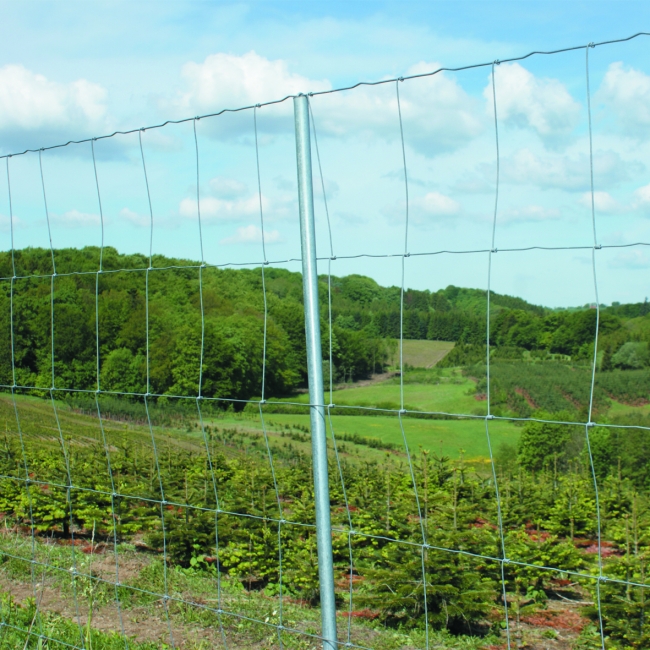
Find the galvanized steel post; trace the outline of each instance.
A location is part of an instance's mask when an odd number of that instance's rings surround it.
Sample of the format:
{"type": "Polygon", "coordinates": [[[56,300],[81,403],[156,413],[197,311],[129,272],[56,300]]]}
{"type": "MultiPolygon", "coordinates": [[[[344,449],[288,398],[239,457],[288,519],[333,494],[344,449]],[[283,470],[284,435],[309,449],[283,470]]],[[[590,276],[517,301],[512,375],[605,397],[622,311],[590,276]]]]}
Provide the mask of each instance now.
{"type": "Polygon", "coordinates": [[[337,650],[336,617],[332,545],[324,396],[316,252],[308,98],[302,95],[294,98],[294,105],[301,241],[304,303],[311,426],[318,559],[323,646],[325,650],[337,650]]]}

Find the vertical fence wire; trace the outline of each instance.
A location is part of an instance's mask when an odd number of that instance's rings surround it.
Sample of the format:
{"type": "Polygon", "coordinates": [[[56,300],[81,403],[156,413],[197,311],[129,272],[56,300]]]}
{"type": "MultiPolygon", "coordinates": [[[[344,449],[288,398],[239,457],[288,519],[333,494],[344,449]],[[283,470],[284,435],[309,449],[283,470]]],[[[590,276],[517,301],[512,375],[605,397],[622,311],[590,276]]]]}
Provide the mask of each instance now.
{"type": "Polygon", "coordinates": [[[494,488],[497,511],[500,551],[500,558],[499,567],[501,575],[502,594],[508,650],[511,646],[511,638],[505,572],[505,564],[508,560],[506,553],[501,504],[496,468],[489,429],[489,420],[493,417],[491,412],[490,389],[490,311],[492,264],[492,256],[496,251],[496,227],[499,203],[500,175],[500,156],[495,71],[500,62],[496,61],[492,64],[491,77],[492,97],[494,120],[496,173],[495,184],[495,194],[490,249],[488,255],[487,288],[486,295],[486,386],[487,412],[485,420],[485,431],[494,488]]]}
{"type": "Polygon", "coordinates": [[[162,602],[168,629],[169,638],[172,648],[176,648],[169,609],[169,592],[168,555],[167,551],[168,541],[165,520],[165,506],[167,505],[160,467],[159,456],[152,423],[149,402],[151,395],[150,348],[150,273],[153,269],[152,263],[153,255],[153,241],[154,219],[153,208],[142,139],[143,128],[138,133],[138,139],[149,212],[149,247],[148,264],[145,274],[145,326],[146,356],[146,392],[144,396],[144,402],[147,424],[150,436],[155,462],[160,497],[159,507],[163,545],[163,572],[164,590],[162,602]]]}
{"type": "Polygon", "coordinates": [[[118,545],[118,518],[116,506],[117,492],[110,455],[110,451],[103,422],[99,398],[101,391],[100,325],[99,310],[99,293],[100,277],[103,271],[104,237],[104,218],[95,152],[95,140],[91,140],[91,151],[100,220],[101,236],[99,264],[95,279],[95,332],[96,354],[96,389],[94,398],[103,449],[104,451],[111,492],[110,497],[110,507],[112,526],[113,550],[115,565],[114,596],[120,628],[126,650],[128,650],[129,644],[124,625],[121,599],[119,593],[120,579],[118,545]]]}
{"type": "Polygon", "coordinates": [[[273,485],[278,511],[277,532],[278,554],[278,606],[279,624],[277,628],[277,636],[280,647],[284,647],[281,631],[284,626],[283,589],[283,564],[282,531],[284,520],[283,510],[273,457],[264,416],[263,406],[266,402],[267,337],[268,331],[268,304],[265,272],[265,268],[268,264],[266,253],[264,221],[263,199],[261,179],[259,144],[257,118],[258,106],[253,109],[253,116],[256,170],[261,239],[263,259],[261,270],[264,315],[261,396],[259,404],[259,413],[273,485]]]}
{"type": "MultiPolygon", "coordinates": [[[[152,449],[157,477],[159,498],[150,498],[149,502],[159,507],[163,547],[162,554],[163,594],[155,594],[161,597],[171,646],[176,647],[172,626],[172,615],[169,608],[170,603],[184,603],[197,607],[202,607],[217,614],[222,644],[227,648],[228,642],[223,616],[228,615],[237,619],[253,621],[274,628],[279,646],[284,644],[283,633],[290,632],[303,635],[312,641],[321,640],[318,634],[312,634],[301,629],[293,630],[285,626],[283,572],[283,536],[288,525],[305,525],[307,530],[310,525],[285,520],[281,494],[275,467],[273,453],[264,411],[269,391],[267,386],[269,319],[266,266],[270,265],[267,257],[264,221],[264,207],[260,163],[260,146],[258,136],[258,112],[263,105],[252,106],[253,119],[256,169],[262,255],[261,276],[264,317],[263,328],[261,380],[261,399],[241,400],[258,407],[260,419],[278,511],[277,518],[268,516],[265,509],[264,516],[240,513],[228,513],[221,509],[221,505],[213,456],[204,419],[204,408],[207,415],[206,399],[222,400],[213,403],[227,404],[227,398],[206,396],[204,392],[204,369],[206,365],[206,306],[204,300],[204,273],[208,265],[205,256],[201,215],[199,138],[197,132],[198,117],[193,119],[192,123],[195,151],[196,177],[196,196],[200,253],[201,263],[195,267],[198,271],[198,282],[201,334],[197,394],[173,396],[183,400],[194,400],[197,416],[206,453],[206,467],[211,479],[214,504],[214,509],[208,507],[207,497],[203,508],[214,512],[217,594],[217,608],[191,601],[171,591],[169,538],[165,520],[167,507],[197,507],[188,503],[189,499],[186,494],[184,505],[167,501],[160,464],[157,436],[151,408],[159,396],[155,392],[152,377],[152,358],[150,353],[152,321],[150,307],[151,294],[159,288],[152,284],[155,269],[153,263],[153,237],[154,217],[142,136],[144,129],[138,130],[138,140],[149,210],[149,251],[147,268],[143,269],[145,276],[146,380],[146,393],[116,392],[114,394],[142,399],[146,413],[146,421],[152,449]],[[279,591],[279,624],[263,621],[255,616],[250,617],[227,610],[222,588],[223,571],[220,554],[219,519],[220,515],[229,516],[249,516],[261,522],[266,526],[275,522],[277,529],[279,591]]],[[[50,563],[52,546],[45,562],[41,561],[31,490],[40,483],[38,477],[31,473],[17,396],[17,390],[40,390],[48,395],[53,412],[58,440],[62,456],[65,478],[56,488],[65,491],[66,513],[70,534],[71,552],[73,567],[65,575],[71,579],[76,621],[79,632],[79,646],[58,642],[63,646],[91,650],[90,620],[85,634],[82,624],[77,581],[82,576],[93,577],[89,568],[88,576],[79,570],[80,563],[75,554],[76,529],[74,511],[77,494],[88,488],[74,483],[72,456],[74,452],[71,440],[66,440],[59,414],[56,397],[62,391],[79,390],[75,387],[58,385],[62,380],[57,375],[55,328],[56,289],[58,280],[57,271],[57,258],[54,246],[43,164],[43,149],[37,150],[52,269],[52,273],[37,277],[49,278],[49,326],[50,330],[49,351],[50,387],[25,386],[19,380],[16,356],[16,324],[17,320],[16,305],[17,282],[21,277],[30,278],[36,275],[18,275],[14,236],[14,211],[11,194],[10,158],[6,156],[6,168],[9,203],[9,218],[11,238],[11,277],[2,279],[9,282],[9,311],[11,362],[11,385],[1,388],[10,389],[17,436],[21,450],[20,473],[25,478],[11,477],[23,484],[29,515],[31,557],[29,561],[32,593],[37,598],[36,567],[41,566],[45,576],[45,569],[54,568],[50,563]]],[[[409,180],[404,127],[400,94],[402,78],[395,80],[396,101],[404,178],[405,216],[404,225],[404,250],[394,257],[400,257],[401,277],[399,319],[399,358],[400,374],[399,378],[400,408],[386,410],[397,416],[404,448],[418,516],[421,539],[418,543],[405,539],[390,539],[389,541],[419,549],[422,579],[415,588],[422,588],[423,600],[425,645],[428,649],[431,645],[431,626],[428,605],[427,563],[429,551],[435,547],[429,545],[427,522],[423,515],[420,502],[420,492],[416,467],[410,452],[404,420],[408,418],[409,412],[405,406],[405,361],[404,346],[405,330],[406,258],[410,257],[409,248],[409,180]]],[[[601,586],[609,581],[630,586],[648,587],[628,579],[618,580],[607,575],[604,568],[601,511],[599,489],[590,435],[596,425],[595,398],[599,327],[601,318],[596,258],[596,251],[602,249],[597,240],[592,121],[589,50],[594,44],[589,44],[585,49],[586,86],[588,121],[591,211],[591,223],[593,234],[593,245],[590,249],[594,292],[596,303],[596,327],[594,337],[587,423],[578,423],[585,428],[585,448],[588,456],[595,495],[597,538],[597,576],[573,572],[577,577],[595,581],[596,602],[601,646],[604,650],[606,643],[605,628],[602,607],[601,586]]],[[[102,387],[102,380],[100,296],[105,275],[104,262],[105,245],[104,240],[104,212],[95,152],[95,138],[90,141],[101,232],[101,240],[98,269],[94,272],[95,290],[94,294],[95,310],[94,316],[96,357],[95,361],[96,389],[78,392],[92,394],[104,453],[110,491],[110,511],[112,519],[111,531],[115,564],[114,579],[108,582],[114,586],[114,598],[125,648],[130,647],[123,619],[123,604],[119,595],[124,585],[120,584],[119,532],[118,505],[122,490],[112,466],[109,434],[106,430],[104,421],[107,416],[102,411],[101,396],[107,392],[102,387]]],[[[499,61],[491,63],[491,83],[496,151],[496,184],[490,248],[486,251],[488,259],[486,300],[486,358],[487,412],[484,421],[496,506],[499,540],[499,549],[495,557],[484,555],[474,555],[496,562],[500,568],[502,597],[504,610],[507,645],[511,648],[511,635],[505,566],[537,566],[509,559],[507,553],[501,500],[490,431],[490,426],[495,417],[492,412],[490,374],[490,328],[493,256],[497,253],[496,242],[496,227],[499,210],[500,171],[499,128],[495,74],[499,61]]],[[[329,330],[329,402],[327,406],[327,418],[332,437],[333,455],[341,485],[342,499],[344,503],[346,524],[334,530],[347,536],[348,565],[347,570],[349,583],[346,596],[348,600],[346,646],[362,647],[352,641],[353,585],[354,581],[353,538],[359,536],[373,539],[371,535],[354,530],[354,525],[346,484],[346,466],[337,446],[335,431],[334,398],[333,394],[335,374],[333,343],[334,336],[332,262],[336,260],[326,189],[311,101],[311,96],[308,101],[308,108],[311,121],[329,239],[328,278],[328,313],[327,326],[329,330]]],[[[27,632],[27,641],[34,636],[47,643],[51,639],[46,634],[38,605],[32,623],[27,632]],[[38,633],[33,631],[34,626],[38,628],[38,633]]],[[[3,614],[0,637],[12,626],[3,614]]],[[[473,553],[451,549],[438,549],[452,553],[464,553],[469,557],[473,553]]],[[[549,570],[559,570],[559,567],[542,567],[549,570]]],[[[92,612],[93,602],[91,594],[89,607],[92,612]]]]}
{"type": "MultiPolygon", "coordinates": [[[[11,356],[11,377],[12,381],[11,392],[13,410],[16,424],[16,428],[19,439],[24,476],[24,484],[28,505],[31,552],[31,560],[29,561],[31,586],[33,597],[36,603],[36,589],[35,564],[37,556],[37,548],[35,534],[34,512],[30,482],[30,474],[24,437],[16,397],[17,383],[16,379],[15,350],[15,283],[17,278],[15,254],[14,229],[14,220],[10,168],[10,157],[6,157],[6,171],[8,198],[10,233],[11,257],[11,268],[12,276],[10,282],[10,334],[11,356]]],[[[38,620],[39,634],[42,638],[44,631],[40,612],[36,611],[35,616],[38,620]]],[[[2,625],[6,625],[5,620],[2,625]]]]}
{"type": "Polygon", "coordinates": [[[217,612],[220,636],[225,649],[228,650],[229,646],[223,622],[222,573],[219,534],[219,522],[220,502],[212,455],[204,421],[201,405],[203,398],[203,374],[205,354],[205,311],[203,285],[203,272],[206,266],[204,252],[200,200],[200,158],[199,143],[197,131],[197,124],[199,117],[192,121],[195,150],[196,180],[196,195],[198,227],[201,261],[199,269],[199,287],[201,330],[201,344],[199,366],[198,391],[196,401],[197,412],[202,438],[206,453],[206,461],[209,471],[214,501],[215,552],[216,566],[217,600],[218,607],[217,612]]]}
{"type": "Polygon", "coordinates": [[[404,239],[404,251],[401,257],[400,317],[400,339],[399,343],[400,357],[400,409],[398,413],[398,420],[403,443],[406,452],[415,501],[421,536],[420,550],[422,578],[423,604],[425,627],[425,644],[426,650],[429,648],[429,631],[428,598],[426,573],[427,547],[427,534],[421,508],[418,487],[403,421],[403,416],[406,412],[404,400],[404,363],[403,356],[404,322],[405,268],[406,257],[409,257],[408,247],[409,225],[409,192],[407,163],[399,85],[404,79],[400,79],[395,82],[397,111],[399,123],[399,131],[403,169],[405,208],[404,239]]]}
{"type": "Polygon", "coordinates": [[[45,180],[42,159],[42,151],[39,151],[39,167],[44,209],[47,225],[52,265],[52,274],[50,280],[50,329],[51,381],[49,392],[50,400],[54,416],[65,467],[66,479],[66,503],[69,523],[72,559],[71,572],[75,613],[79,629],[81,648],[85,648],[85,642],[81,620],[81,614],[78,599],[77,576],[77,562],[74,531],[74,518],[72,492],[74,488],[71,471],[70,460],[70,451],[66,446],[60,422],[54,394],[56,388],[55,371],[55,279],[57,275],[50,217],[47,200],[45,180]]]}
{"type": "Polygon", "coordinates": [[[591,261],[594,291],[596,306],[596,317],[589,401],[587,422],[585,426],[585,438],[595,495],[597,537],[598,577],[596,584],[596,598],[600,637],[602,650],[605,650],[605,637],[602,613],[601,594],[601,586],[603,575],[601,527],[601,513],[598,483],[593,458],[589,430],[592,425],[598,349],[598,333],[600,321],[600,307],[596,263],[596,251],[599,247],[597,237],[595,202],[594,179],[593,144],[591,98],[589,71],[589,54],[591,44],[585,48],[585,71],[588,123],[589,157],[591,222],[593,238],[593,247],[591,251],[591,261]]]}

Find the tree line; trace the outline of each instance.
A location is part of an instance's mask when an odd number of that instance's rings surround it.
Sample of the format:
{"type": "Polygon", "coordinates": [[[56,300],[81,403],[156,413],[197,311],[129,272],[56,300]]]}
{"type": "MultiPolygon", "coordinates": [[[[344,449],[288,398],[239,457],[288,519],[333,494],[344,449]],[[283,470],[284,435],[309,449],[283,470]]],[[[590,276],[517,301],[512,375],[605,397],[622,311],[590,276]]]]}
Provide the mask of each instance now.
{"type": "MultiPolygon", "coordinates": [[[[202,268],[188,261],[156,256],[151,261],[143,255],[122,255],[112,248],[103,249],[101,273],[97,274],[100,250],[89,248],[54,250],[57,274],[54,278],[50,250],[30,248],[13,252],[17,278],[13,278],[12,253],[0,253],[0,363],[0,384],[12,385],[12,355],[17,385],[50,388],[96,389],[98,364],[101,390],[132,393],[191,395],[201,395],[243,400],[261,396],[263,374],[266,396],[282,396],[306,384],[306,359],[301,274],[277,268],[234,269],[202,268]]],[[[369,277],[352,275],[331,278],[332,368],[335,381],[361,379],[386,368],[392,341],[403,331],[404,338],[454,341],[459,344],[442,365],[465,365],[485,356],[487,292],[453,286],[437,291],[405,290],[402,300],[400,287],[383,287],[369,277]]],[[[596,309],[556,311],[533,305],[520,298],[491,293],[490,343],[502,358],[521,358],[525,352],[541,358],[550,355],[569,355],[574,359],[588,359],[592,353],[596,323],[596,309]]],[[[643,368],[650,364],[646,304],[614,306],[601,311],[599,327],[603,368],[643,368]]],[[[319,286],[324,358],[329,363],[329,317],[328,279],[321,276],[319,286]]]]}

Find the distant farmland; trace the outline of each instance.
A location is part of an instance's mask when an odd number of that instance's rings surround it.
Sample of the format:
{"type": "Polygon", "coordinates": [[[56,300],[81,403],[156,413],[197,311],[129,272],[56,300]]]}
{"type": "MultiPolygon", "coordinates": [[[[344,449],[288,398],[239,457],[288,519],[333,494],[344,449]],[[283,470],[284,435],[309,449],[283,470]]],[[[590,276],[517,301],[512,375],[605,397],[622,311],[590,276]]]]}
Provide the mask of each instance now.
{"type": "MultiPolygon", "coordinates": [[[[453,349],[455,342],[426,340],[410,340],[408,339],[403,341],[403,360],[404,364],[417,368],[430,368],[434,366],[446,356],[453,349]]],[[[399,348],[397,348],[389,360],[390,366],[399,367],[399,348]]]]}

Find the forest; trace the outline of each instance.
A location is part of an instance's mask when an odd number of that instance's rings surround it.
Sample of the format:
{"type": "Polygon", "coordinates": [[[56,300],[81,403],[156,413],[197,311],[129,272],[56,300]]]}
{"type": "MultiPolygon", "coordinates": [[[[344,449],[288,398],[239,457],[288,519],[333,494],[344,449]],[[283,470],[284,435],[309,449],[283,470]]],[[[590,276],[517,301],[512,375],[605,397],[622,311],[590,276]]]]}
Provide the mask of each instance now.
{"type": "MultiPolygon", "coordinates": [[[[261,396],[265,298],[268,314],[266,337],[265,397],[283,396],[306,384],[306,363],[300,274],[276,268],[256,269],[198,268],[190,262],[154,256],[150,272],[148,259],[141,255],[121,255],[109,247],[102,251],[102,273],[98,274],[99,248],[55,250],[56,276],[52,277],[52,252],[44,249],[26,249],[0,255],[0,385],[12,385],[11,314],[12,307],[16,385],[65,389],[96,389],[98,357],[102,391],[197,396],[200,373],[202,396],[242,400],[261,396]]],[[[335,381],[363,379],[386,368],[391,347],[400,334],[400,288],[382,287],[366,276],[331,277],[332,361],[335,381]]],[[[491,293],[490,352],[494,360],[547,359],[589,363],[593,352],[596,321],[596,309],[552,310],[529,304],[520,298],[491,293]]],[[[404,296],[403,338],[452,341],[459,344],[440,365],[457,366],[481,362],[486,336],[486,291],[451,286],[436,292],[406,289],[404,296]]],[[[647,368],[650,363],[650,328],[645,317],[650,310],[647,302],[601,309],[599,328],[600,370],[647,368]]],[[[324,359],[329,363],[328,286],[326,277],[319,278],[324,359]]]]}

